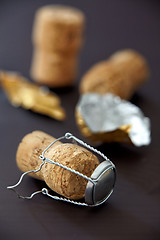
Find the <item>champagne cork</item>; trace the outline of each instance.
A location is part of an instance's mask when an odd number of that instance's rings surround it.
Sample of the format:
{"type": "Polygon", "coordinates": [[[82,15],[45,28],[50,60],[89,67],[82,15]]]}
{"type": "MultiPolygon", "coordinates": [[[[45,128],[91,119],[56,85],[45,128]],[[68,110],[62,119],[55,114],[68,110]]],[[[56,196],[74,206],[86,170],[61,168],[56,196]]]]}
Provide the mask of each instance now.
{"type": "MultiPolygon", "coordinates": [[[[40,172],[30,174],[31,176],[41,180],[44,180],[49,187],[54,191],[68,198],[73,199],[79,199],[84,197],[87,183],[87,180],[84,179],[76,174],[55,165],[56,164],[45,163],[40,172]]],[[[62,143],[58,141],[45,153],[45,157],[55,161],[75,170],[89,177],[90,177],[97,166],[98,166],[99,162],[98,158],[86,149],[75,144],[66,143],[62,143]]],[[[43,132],[39,131],[34,131],[24,137],[18,147],[16,158],[19,169],[24,172],[31,170],[35,170],[39,168],[39,167],[42,162],[39,157],[49,144],[56,139],[47,134],[43,132]]]]}
{"type": "Polygon", "coordinates": [[[149,71],[147,63],[144,57],[135,51],[130,49],[125,49],[127,50],[122,50],[117,52],[111,56],[108,60],[95,64],[83,77],[81,81],[80,88],[80,93],[82,94],[86,93],[93,92],[101,94],[111,93],[116,95],[126,100],[130,99],[138,87],[144,83],[148,79],[149,75],[149,71]]]}
{"type": "Polygon", "coordinates": [[[47,52],[42,49],[35,48],[32,62],[31,73],[33,79],[40,84],[44,84],[50,87],[59,87],[72,86],[77,75],[78,69],[78,58],[75,58],[77,57],[71,55],[71,56],[54,53],[47,52]]]}
{"type": "Polygon", "coordinates": [[[84,14],[79,10],[75,8],[59,5],[50,5],[39,8],[36,12],[32,38],[34,45],[38,46],[46,50],[50,51],[54,51],[71,52],[77,52],[81,48],[83,41],[83,32],[85,20],[84,14]]]}
{"type": "Polygon", "coordinates": [[[40,84],[46,85],[50,87],[61,87],[72,86],[77,76],[78,70],[78,66],[79,52],[82,46],[83,42],[83,32],[85,20],[84,14],[80,10],[70,7],[58,5],[51,5],[42,7],[36,12],[33,30],[32,38],[34,49],[30,73],[33,80],[40,84]]]}

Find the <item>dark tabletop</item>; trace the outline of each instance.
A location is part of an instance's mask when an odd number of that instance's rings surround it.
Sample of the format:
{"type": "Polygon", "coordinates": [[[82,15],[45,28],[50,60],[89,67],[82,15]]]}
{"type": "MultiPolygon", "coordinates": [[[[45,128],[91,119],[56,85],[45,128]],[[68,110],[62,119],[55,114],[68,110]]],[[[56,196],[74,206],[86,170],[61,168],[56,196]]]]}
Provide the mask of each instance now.
{"type": "MultiPolygon", "coordinates": [[[[159,93],[160,87],[160,1],[150,0],[90,0],[72,1],[18,0],[0,0],[0,69],[18,71],[28,78],[32,54],[31,31],[35,10],[42,5],[50,3],[62,3],[80,8],[86,14],[87,20],[85,44],[81,55],[79,76],[75,87],[70,89],[56,90],[67,113],[67,120],[61,122],[25,110],[12,107],[9,103],[1,89],[0,90],[0,189],[0,239],[39,239],[82,239],[86,240],[97,239],[113,240],[117,239],[130,240],[135,239],[156,240],[160,239],[160,146],[159,142],[160,136],[160,97],[159,93]],[[17,198],[15,193],[6,189],[8,185],[16,183],[20,175],[15,162],[16,149],[22,137],[26,134],[36,129],[42,130],[56,137],[62,136],[67,131],[71,132],[78,137],[84,140],[77,128],[74,116],[74,109],[79,97],[78,90],[78,83],[84,73],[93,63],[105,59],[114,52],[123,48],[132,48],[137,50],[148,59],[151,71],[150,81],[136,93],[132,101],[141,108],[145,115],[151,119],[152,129],[152,142],[149,146],[138,148],[115,144],[105,144],[97,148],[103,152],[116,164],[118,175],[115,190],[108,202],[98,208],[86,208],[74,206],[63,202],[55,201],[40,194],[36,196],[31,200],[22,200],[17,198]]],[[[42,188],[42,183],[27,176],[20,190],[23,194],[29,194],[34,191],[42,188]]]]}

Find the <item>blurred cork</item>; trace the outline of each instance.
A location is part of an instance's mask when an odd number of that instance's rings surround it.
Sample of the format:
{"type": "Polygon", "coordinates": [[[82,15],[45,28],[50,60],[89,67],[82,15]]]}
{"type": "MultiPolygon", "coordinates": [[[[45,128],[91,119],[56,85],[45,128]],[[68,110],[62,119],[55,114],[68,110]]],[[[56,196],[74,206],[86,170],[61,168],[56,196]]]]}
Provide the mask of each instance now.
{"type": "Polygon", "coordinates": [[[84,28],[85,20],[84,14],[79,10],[75,8],[59,5],[49,5],[39,8],[35,15],[35,22],[34,20],[32,39],[34,47],[33,57],[32,61],[31,70],[31,77],[38,83],[47,85],[50,87],[62,87],[69,86],[73,85],[76,78],[77,77],[79,52],[83,44],[83,32],[84,28]]]}
{"type": "Polygon", "coordinates": [[[49,52],[47,52],[42,49],[35,48],[32,63],[32,71],[31,69],[32,74],[32,78],[40,84],[49,86],[50,87],[62,87],[69,86],[73,85],[75,80],[77,76],[78,68],[78,60],[76,57],[70,56],[66,56],[61,54],[49,52]]]}
{"type": "Polygon", "coordinates": [[[134,93],[137,89],[139,87],[147,80],[149,76],[149,72],[148,65],[145,59],[142,55],[135,51],[130,49],[125,49],[127,50],[122,50],[117,52],[111,56],[108,60],[100,62],[94,65],[82,78],[80,85],[80,93],[82,94],[86,93],[93,92],[101,94],[111,93],[116,95],[122,98],[127,100],[131,98],[134,93]]]}

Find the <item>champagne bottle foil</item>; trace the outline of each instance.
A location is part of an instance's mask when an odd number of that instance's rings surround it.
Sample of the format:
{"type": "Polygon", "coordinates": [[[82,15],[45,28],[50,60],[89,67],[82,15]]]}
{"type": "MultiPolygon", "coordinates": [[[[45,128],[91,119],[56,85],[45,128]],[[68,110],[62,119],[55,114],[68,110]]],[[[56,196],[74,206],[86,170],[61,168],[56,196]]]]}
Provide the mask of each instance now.
{"type": "Polygon", "coordinates": [[[109,93],[104,95],[93,93],[89,93],[81,96],[81,97],[76,107],[76,120],[80,130],[83,135],[92,141],[96,143],[111,142],[121,142],[130,143],[134,145],[139,147],[145,145],[149,145],[151,141],[150,132],[150,119],[144,115],[140,108],[130,102],[123,100],[119,97],[109,93]]]}
{"type": "Polygon", "coordinates": [[[47,87],[41,86],[41,87],[28,81],[28,80],[21,75],[15,72],[11,72],[7,71],[7,72],[0,71],[0,80],[1,86],[10,102],[14,107],[18,107],[20,106],[27,110],[31,110],[38,113],[46,115],[57,120],[63,120],[67,117],[66,116],[65,110],[61,107],[61,102],[59,97],[48,89],[47,87]]]}

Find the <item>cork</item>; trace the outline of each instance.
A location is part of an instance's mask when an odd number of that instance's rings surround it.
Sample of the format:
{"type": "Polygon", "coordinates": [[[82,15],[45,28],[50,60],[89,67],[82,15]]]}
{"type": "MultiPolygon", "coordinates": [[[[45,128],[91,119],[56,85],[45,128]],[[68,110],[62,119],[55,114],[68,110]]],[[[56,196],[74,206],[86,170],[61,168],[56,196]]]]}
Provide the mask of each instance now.
{"type": "Polygon", "coordinates": [[[31,75],[32,77],[37,83],[46,85],[50,87],[62,87],[71,86],[73,85],[75,80],[78,73],[78,58],[72,55],[67,55],[47,52],[42,49],[36,48],[35,47],[32,62],[31,71],[31,75]]]}
{"type": "Polygon", "coordinates": [[[116,95],[124,99],[129,100],[138,88],[147,80],[149,76],[149,72],[148,65],[145,59],[142,55],[135,51],[130,49],[126,49],[117,52],[111,56],[108,60],[100,62],[94,65],[82,78],[80,85],[80,93],[82,94],[86,93],[93,92],[101,94],[111,93],[116,95]]]}
{"type": "Polygon", "coordinates": [[[81,47],[83,43],[83,33],[85,21],[85,17],[82,11],[78,9],[61,5],[48,5],[38,9],[35,15],[35,19],[33,27],[33,33],[32,38],[34,45],[41,47],[46,50],[52,51],[73,52],[78,52],[81,47]]]}
{"type": "Polygon", "coordinates": [[[49,5],[39,8],[36,13],[33,28],[32,39],[34,48],[31,66],[30,74],[33,80],[39,84],[46,85],[50,87],[66,87],[74,85],[76,79],[78,74],[79,58],[79,53],[83,45],[84,37],[83,35],[85,22],[85,17],[83,13],[78,9],[61,5],[49,5]]]}
{"type": "MultiPolygon", "coordinates": [[[[48,186],[54,191],[61,195],[70,199],[79,199],[84,198],[87,181],[78,175],[71,172],[53,164],[45,163],[40,172],[29,174],[33,177],[45,181],[48,186]]],[[[73,169],[89,177],[90,177],[96,167],[98,166],[99,162],[98,158],[92,153],[86,149],[78,145],[69,143],[62,143],[58,141],[46,152],[45,157],[55,161],[73,169]]],[[[56,139],[47,134],[43,132],[39,131],[34,131],[24,137],[18,147],[16,158],[19,169],[24,172],[26,171],[38,169],[38,168],[42,162],[39,158],[43,151],[49,144],[56,139]]]]}

